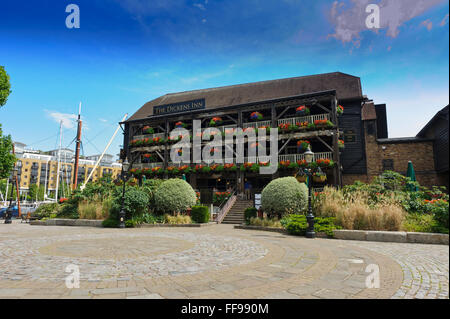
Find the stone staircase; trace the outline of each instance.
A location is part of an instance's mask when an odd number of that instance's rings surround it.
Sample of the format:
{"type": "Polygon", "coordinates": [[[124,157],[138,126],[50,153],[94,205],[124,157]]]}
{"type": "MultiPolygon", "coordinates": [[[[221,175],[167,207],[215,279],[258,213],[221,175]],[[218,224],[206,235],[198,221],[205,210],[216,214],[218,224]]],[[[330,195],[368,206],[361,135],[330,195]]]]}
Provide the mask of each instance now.
{"type": "Polygon", "coordinates": [[[235,203],[227,214],[224,218],[222,222],[224,224],[240,224],[244,223],[244,213],[245,209],[249,207],[253,207],[253,200],[245,200],[237,199],[235,203]]]}

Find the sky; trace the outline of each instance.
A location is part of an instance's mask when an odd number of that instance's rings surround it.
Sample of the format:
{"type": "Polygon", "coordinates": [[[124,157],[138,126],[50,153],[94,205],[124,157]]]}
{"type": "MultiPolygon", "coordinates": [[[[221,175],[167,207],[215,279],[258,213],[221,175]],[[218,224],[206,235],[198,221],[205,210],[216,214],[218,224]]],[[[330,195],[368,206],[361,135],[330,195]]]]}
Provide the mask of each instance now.
{"type": "MultiPolygon", "coordinates": [[[[378,103],[386,103],[389,137],[414,136],[441,109],[449,103],[449,2],[440,0],[347,0],[343,1],[311,0],[152,0],[40,0],[14,1],[0,0],[2,15],[0,22],[0,63],[11,77],[11,94],[6,105],[0,108],[0,122],[5,133],[35,149],[48,150],[58,148],[59,122],[63,121],[62,147],[74,148],[78,104],[82,101],[83,137],[83,154],[88,155],[101,153],[125,114],[130,116],[148,101],[167,93],[290,77],[339,71],[360,77],[364,94],[378,103]],[[69,4],[76,4],[80,11],[80,28],[66,28],[66,18],[72,13],[65,10],[69,4]],[[365,12],[370,3],[379,6],[379,28],[367,28],[366,20],[374,11],[365,12]]],[[[107,153],[117,155],[124,138],[119,133],[107,153]]]]}

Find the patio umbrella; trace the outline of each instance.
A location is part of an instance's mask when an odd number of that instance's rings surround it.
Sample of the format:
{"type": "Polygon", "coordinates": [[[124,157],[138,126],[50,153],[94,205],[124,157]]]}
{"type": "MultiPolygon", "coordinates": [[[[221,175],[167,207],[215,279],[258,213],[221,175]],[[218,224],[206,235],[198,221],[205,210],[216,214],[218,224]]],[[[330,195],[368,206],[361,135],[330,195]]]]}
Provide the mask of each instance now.
{"type": "MultiPolygon", "coordinates": [[[[406,176],[407,177],[413,182],[417,181],[416,180],[415,172],[411,161],[409,161],[408,164],[406,176]]],[[[410,191],[418,191],[418,188],[412,184],[410,183],[407,184],[407,189],[410,191]]]]}

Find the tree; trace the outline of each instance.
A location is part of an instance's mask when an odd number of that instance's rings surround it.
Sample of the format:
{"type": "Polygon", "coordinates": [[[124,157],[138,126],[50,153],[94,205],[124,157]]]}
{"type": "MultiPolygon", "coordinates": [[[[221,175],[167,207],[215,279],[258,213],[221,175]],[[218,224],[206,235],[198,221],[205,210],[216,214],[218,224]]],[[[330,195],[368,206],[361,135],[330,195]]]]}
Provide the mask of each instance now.
{"type": "Polygon", "coordinates": [[[4,136],[3,137],[1,123],[0,126],[0,179],[7,178],[10,174],[16,160],[15,154],[12,154],[13,147],[13,143],[10,135],[4,136]]]}
{"type": "Polygon", "coordinates": [[[1,107],[6,104],[7,100],[8,97],[11,92],[10,87],[11,89],[10,83],[10,79],[3,66],[0,66],[0,107],[1,107]]]}

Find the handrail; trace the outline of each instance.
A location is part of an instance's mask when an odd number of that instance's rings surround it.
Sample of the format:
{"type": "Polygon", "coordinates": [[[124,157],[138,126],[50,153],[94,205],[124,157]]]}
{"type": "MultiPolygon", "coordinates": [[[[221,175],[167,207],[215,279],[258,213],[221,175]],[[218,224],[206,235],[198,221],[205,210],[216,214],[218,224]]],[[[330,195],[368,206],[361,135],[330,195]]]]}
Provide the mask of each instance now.
{"type": "Polygon", "coordinates": [[[236,190],[234,189],[231,195],[226,201],[222,208],[218,207],[220,208],[216,218],[215,220],[218,224],[222,222],[224,218],[236,201],[237,197],[236,194],[236,190]]]}

